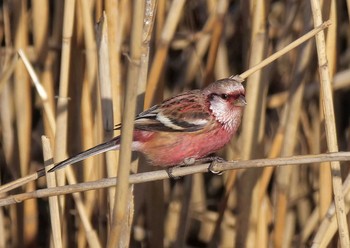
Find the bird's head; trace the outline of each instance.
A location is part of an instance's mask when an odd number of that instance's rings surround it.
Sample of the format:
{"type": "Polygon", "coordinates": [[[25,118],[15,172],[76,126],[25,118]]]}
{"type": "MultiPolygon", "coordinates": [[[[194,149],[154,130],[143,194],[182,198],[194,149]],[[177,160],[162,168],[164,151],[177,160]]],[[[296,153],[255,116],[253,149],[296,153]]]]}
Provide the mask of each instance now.
{"type": "Polygon", "coordinates": [[[211,84],[207,87],[203,91],[207,98],[209,102],[209,107],[216,119],[229,131],[236,131],[240,124],[244,106],[247,104],[245,98],[245,90],[243,86],[238,79],[234,78],[226,78],[224,79],[218,80],[211,84]]]}

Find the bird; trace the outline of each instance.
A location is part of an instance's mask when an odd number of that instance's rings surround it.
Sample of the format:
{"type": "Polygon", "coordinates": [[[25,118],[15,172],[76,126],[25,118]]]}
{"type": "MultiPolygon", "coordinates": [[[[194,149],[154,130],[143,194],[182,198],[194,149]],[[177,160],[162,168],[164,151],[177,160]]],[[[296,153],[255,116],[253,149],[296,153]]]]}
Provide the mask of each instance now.
{"type": "MultiPolygon", "coordinates": [[[[241,83],[243,80],[238,76],[217,80],[201,90],[197,89],[178,94],[152,107],[137,115],[134,121],[134,126],[132,146],[132,150],[143,153],[152,165],[166,168],[170,168],[190,160],[198,160],[204,158],[225,146],[231,139],[239,128],[246,103],[245,94],[245,89],[241,83]]],[[[48,172],[52,172],[85,159],[92,156],[112,150],[116,150],[120,149],[121,135],[73,156],[54,165],[48,172]]],[[[117,124],[114,129],[121,129],[122,124],[117,124]]]]}

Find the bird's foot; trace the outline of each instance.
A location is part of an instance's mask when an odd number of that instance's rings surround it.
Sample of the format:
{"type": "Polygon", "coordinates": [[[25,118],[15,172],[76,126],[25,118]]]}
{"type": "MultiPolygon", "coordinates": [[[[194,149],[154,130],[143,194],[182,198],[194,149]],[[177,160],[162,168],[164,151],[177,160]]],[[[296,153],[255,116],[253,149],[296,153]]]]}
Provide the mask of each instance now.
{"type": "Polygon", "coordinates": [[[207,157],[199,159],[202,163],[206,163],[210,162],[210,164],[208,168],[208,171],[215,175],[222,175],[223,171],[218,171],[213,168],[217,162],[218,163],[227,162],[227,161],[220,157],[216,156],[210,156],[212,157],[207,157]]]}
{"type": "Polygon", "coordinates": [[[176,168],[184,166],[182,165],[176,165],[172,167],[168,167],[166,170],[167,173],[169,178],[174,180],[178,180],[182,178],[181,176],[174,176],[173,173],[173,169],[176,168]]]}
{"type": "Polygon", "coordinates": [[[226,160],[220,157],[216,156],[208,156],[210,157],[198,158],[200,159],[191,158],[187,158],[182,162],[181,166],[186,166],[196,164],[210,163],[209,168],[208,166],[208,171],[215,175],[220,175],[224,172],[220,171],[217,171],[213,168],[217,162],[218,163],[227,162],[226,160]]]}
{"type": "Polygon", "coordinates": [[[179,164],[172,167],[167,168],[166,171],[170,179],[172,179],[177,180],[182,178],[179,176],[174,176],[172,172],[173,169],[175,168],[188,166],[196,164],[207,163],[211,162],[208,168],[208,171],[215,175],[222,175],[223,172],[221,171],[217,171],[213,168],[217,162],[218,163],[227,162],[227,161],[220,157],[216,156],[211,156],[209,157],[208,157],[197,159],[190,157],[191,158],[186,158],[179,164]]]}
{"type": "Polygon", "coordinates": [[[183,178],[180,176],[174,176],[172,172],[174,168],[176,168],[188,166],[195,164],[198,161],[194,158],[185,158],[180,164],[167,168],[166,171],[170,179],[172,179],[177,180],[183,178]]]}

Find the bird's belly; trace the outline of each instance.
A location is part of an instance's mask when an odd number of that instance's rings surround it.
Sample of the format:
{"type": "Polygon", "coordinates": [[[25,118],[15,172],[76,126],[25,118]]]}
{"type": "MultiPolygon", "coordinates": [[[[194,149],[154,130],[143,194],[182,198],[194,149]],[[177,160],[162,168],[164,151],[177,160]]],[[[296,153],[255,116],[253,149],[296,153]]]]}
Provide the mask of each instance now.
{"type": "Polygon", "coordinates": [[[143,147],[140,151],[145,154],[153,165],[165,167],[172,166],[181,163],[187,158],[194,158],[196,159],[204,157],[218,150],[230,141],[232,135],[222,128],[218,130],[213,130],[208,132],[196,134],[192,133],[156,133],[157,137],[147,144],[147,147],[143,147]]]}

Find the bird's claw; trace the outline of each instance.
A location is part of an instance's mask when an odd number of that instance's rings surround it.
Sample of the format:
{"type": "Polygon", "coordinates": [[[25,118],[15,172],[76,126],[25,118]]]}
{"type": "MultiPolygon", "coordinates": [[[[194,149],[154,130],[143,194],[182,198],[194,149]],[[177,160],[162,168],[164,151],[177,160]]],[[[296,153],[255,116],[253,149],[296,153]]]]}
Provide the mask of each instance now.
{"type": "Polygon", "coordinates": [[[207,162],[211,162],[208,168],[208,171],[215,175],[222,175],[223,173],[223,171],[218,171],[214,169],[214,166],[218,163],[226,162],[227,161],[221,158],[222,157],[218,157],[214,156],[216,157],[208,157],[208,158],[207,162]]]}
{"type": "Polygon", "coordinates": [[[169,178],[174,180],[178,180],[181,179],[181,176],[175,176],[172,174],[173,168],[179,167],[181,166],[176,166],[174,167],[170,167],[166,169],[166,171],[168,175],[169,178]]]}
{"type": "Polygon", "coordinates": [[[196,159],[192,157],[188,158],[185,158],[183,162],[183,165],[186,166],[192,165],[196,163],[196,159]]]}

